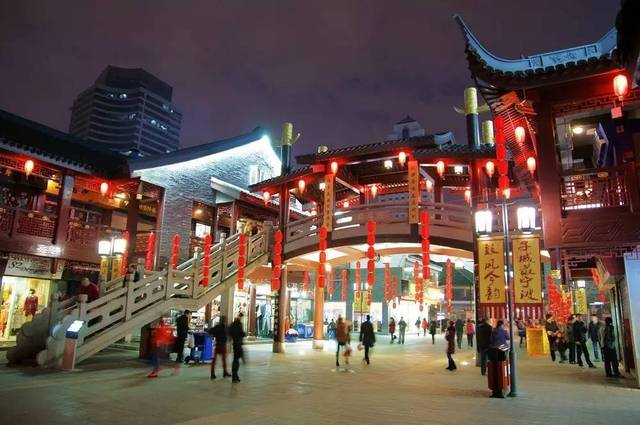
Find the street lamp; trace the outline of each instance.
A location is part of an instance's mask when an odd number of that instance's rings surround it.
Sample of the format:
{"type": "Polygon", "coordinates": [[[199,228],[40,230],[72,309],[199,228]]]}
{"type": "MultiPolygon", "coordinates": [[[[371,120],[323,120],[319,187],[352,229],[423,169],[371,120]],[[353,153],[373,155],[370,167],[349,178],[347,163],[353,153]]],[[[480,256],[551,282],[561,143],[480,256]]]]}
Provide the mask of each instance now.
{"type": "Polygon", "coordinates": [[[489,210],[479,210],[481,211],[476,211],[475,216],[475,220],[476,232],[480,235],[489,235],[492,231],[493,213],[489,210]]]}
{"type": "Polygon", "coordinates": [[[519,230],[525,233],[531,233],[535,228],[535,207],[525,206],[517,208],[517,224],[519,230]]]}
{"type": "Polygon", "coordinates": [[[114,236],[109,239],[101,240],[98,243],[98,256],[106,257],[107,261],[107,266],[106,281],[110,281],[112,278],[112,274],[113,260],[115,257],[122,256],[126,252],[127,246],[127,240],[120,236],[114,236]]]}

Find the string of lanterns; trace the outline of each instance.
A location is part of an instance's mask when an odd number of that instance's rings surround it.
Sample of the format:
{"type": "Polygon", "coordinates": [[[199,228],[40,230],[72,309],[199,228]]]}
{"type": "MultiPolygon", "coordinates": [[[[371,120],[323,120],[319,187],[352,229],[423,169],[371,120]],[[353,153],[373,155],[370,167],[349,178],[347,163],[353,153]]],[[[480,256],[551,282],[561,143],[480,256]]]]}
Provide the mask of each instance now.
{"type": "Polygon", "coordinates": [[[238,257],[237,264],[238,262],[237,281],[237,285],[239,290],[244,290],[244,274],[246,247],[246,238],[245,234],[241,233],[238,239],[238,257]]]}
{"type": "Polygon", "coordinates": [[[504,127],[504,118],[499,115],[494,119],[495,131],[495,142],[498,172],[499,176],[498,183],[499,191],[505,198],[509,198],[510,193],[509,188],[508,165],[506,157],[506,151],[504,127]]]}
{"type": "Polygon", "coordinates": [[[172,248],[171,253],[172,251],[171,260],[171,266],[174,271],[177,267],[179,258],[180,248],[181,237],[179,234],[175,234],[172,239],[172,248]]]}
{"type": "Polygon", "coordinates": [[[445,269],[445,287],[447,307],[447,312],[450,314],[452,311],[453,287],[453,264],[450,259],[447,259],[445,269]]]}
{"type": "Polygon", "coordinates": [[[368,260],[367,265],[367,282],[370,288],[373,288],[375,284],[375,246],[375,233],[376,225],[375,221],[369,219],[367,222],[367,244],[369,245],[367,251],[367,256],[368,260]]]}
{"type": "Polygon", "coordinates": [[[389,263],[385,263],[385,289],[384,287],[385,295],[385,301],[386,301],[388,305],[391,301],[391,280],[390,265],[389,263]]]}
{"type": "MultiPolygon", "coordinates": [[[[206,288],[209,284],[210,274],[211,248],[212,238],[210,234],[206,234],[204,239],[203,250],[203,271],[202,286],[206,288]]],[[[239,250],[238,267],[238,277],[240,277],[241,273],[240,251],[239,250]]]]}
{"type": "Polygon", "coordinates": [[[145,270],[153,270],[154,266],[155,246],[155,239],[156,241],[155,233],[150,233],[148,238],[147,245],[145,260],[145,270]]]}
{"type": "Polygon", "coordinates": [[[272,291],[278,291],[280,288],[280,284],[282,257],[282,246],[283,236],[282,232],[279,228],[274,235],[273,257],[272,282],[271,287],[272,291]]]}
{"type": "Polygon", "coordinates": [[[341,272],[341,298],[343,302],[346,302],[347,296],[347,284],[348,286],[347,277],[347,271],[348,270],[344,269],[341,272]]]}

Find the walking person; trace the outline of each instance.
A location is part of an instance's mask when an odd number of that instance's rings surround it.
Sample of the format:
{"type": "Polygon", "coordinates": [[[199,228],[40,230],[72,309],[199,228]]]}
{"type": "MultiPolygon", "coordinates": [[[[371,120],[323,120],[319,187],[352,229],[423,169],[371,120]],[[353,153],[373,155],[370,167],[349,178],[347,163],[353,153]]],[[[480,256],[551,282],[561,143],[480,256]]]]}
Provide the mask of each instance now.
{"type": "Polygon", "coordinates": [[[446,330],[445,338],[447,342],[447,350],[446,350],[448,362],[448,366],[446,369],[450,371],[453,371],[457,369],[455,362],[452,356],[455,352],[456,330],[455,323],[454,321],[450,321],[448,326],[446,330]]]}
{"type": "Polygon", "coordinates": [[[592,347],[595,361],[599,361],[600,353],[601,349],[600,340],[600,336],[602,332],[603,324],[599,320],[597,314],[592,314],[590,322],[588,326],[588,335],[591,342],[592,347]]]}
{"type": "Polygon", "coordinates": [[[402,316],[398,323],[399,333],[399,339],[398,343],[400,344],[404,344],[405,340],[405,335],[407,324],[404,320],[402,316]]]}
{"type": "MultiPolygon", "coordinates": [[[[161,357],[166,358],[172,344],[173,344],[174,340],[171,327],[167,326],[161,317],[156,327],[152,331],[152,359],[153,371],[147,376],[150,378],[155,378],[159,376],[161,357]]],[[[174,366],[174,375],[178,369],[174,366]]]]}
{"type": "Polygon", "coordinates": [[[391,337],[390,342],[392,344],[394,343],[395,337],[396,339],[395,332],[396,324],[394,318],[391,318],[388,326],[388,330],[391,337]]]}
{"type": "Polygon", "coordinates": [[[432,319],[430,323],[429,330],[430,335],[431,333],[432,341],[432,345],[435,344],[435,337],[437,329],[437,321],[434,319],[432,319]]]}
{"type": "Polygon", "coordinates": [[[458,349],[462,349],[462,341],[464,333],[465,326],[465,322],[463,321],[461,317],[460,317],[455,321],[456,336],[458,349]]]}
{"type": "Polygon", "coordinates": [[[558,338],[560,331],[557,323],[552,313],[547,313],[545,322],[544,326],[547,336],[549,344],[551,358],[555,363],[556,357],[556,350],[558,350],[558,338]]]}
{"type": "Polygon", "coordinates": [[[427,317],[423,318],[421,326],[422,326],[423,332],[423,336],[426,336],[427,331],[429,328],[429,324],[426,318],[427,317]]]}
{"type": "Polygon", "coordinates": [[[564,337],[569,351],[569,364],[576,364],[576,345],[573,333],[574,331],[573,325],[575,321],[574,315],[570,315],[567,320],[566,329],[564,337]]]}
{"type": "Polygon", "coordinates": [[[364,357],[363,361],[365,361],[367,365],[370,364],[369,353],[370,348],[374,346],[375,342],[375,335],[372,324],[370,321],[370,315],[366,315],[366,320],[361,326],[359,341],[363,344],[364,348],[364,357]]]}
{"type": "Polygon", "coordinates": [[[212,360],[210,377],[212,380],[216,379],[215,368],[216,360],[218,356],[222,356],[223,374],[223,378],[231,376],[228,372],[227,365],[227,335],[228,333],[226,323],[226,316],[220,316],[219,322],[214,327],[209,330],[209,332],[215,341],[214,355],[212,360]]]}
{"type": "Polygon", "coordinates": [[[573,337],[575,342],[577,362],[580,367],[584,367],[582,360],[582,355],[584,355],[585,360],[589,368],[596,368],[593,364],[590,359],[589,351],[586,342],[587,328],[582,319],[582,314],[577,314],[574,321],[573,326],[573,337]]]}
{"type": "Polygon", "coordinates": [[[345,322],[341,316],[339,316],[336,326],[336,339],[337,343],[336,358],[336,367],[340,367],[339,360],[340,347],[345,347],[349,342],[349,334],[346,322],[345,322]]]}
{"type": "Polygon", "coordinates": [[[484,376],[486,373],[488,356],[488,352],[491,346],[491,341],[492,327],[488,322],[486,318],[482,318],[476,329],[476,334],[477,350],[480,360],[481,374],[484,376]]]}
{"type": "Polygon", "coordinates": [[[468,348],[473,348],[473,338],[475,334],[475,326],[472,320],[471,319],[467,319],[465,330],[467,338],[467,344],[468,348]]]}
{"type": "Polygon", "coordinates": [[[612,323],[612,317],[605,317],[605,324],[603,329],[601,342],[606,375],[608,377],[620,377],[618,358],[616,348],[616,342],[615,329],[612,323]]]}
{"type": "Polygon", "coordinates": [[[417,336],[421,335],[420,334],[421,327],[421,323],[422,323],[419,317],[418,317],[415,323],[415,325],[417,329],[417,336]]]}
{"type": "Polygon", "coordinates": [[[526,328],[524,320],[523,321],[521,318],[516,320],[516,326],[518,331],[519,341],[519,347],[527,346],[526,345],[526,328]]]}
{"type": "Polygon", "coordinates": [[[185,310],[177,319],[176,324],[176,331],[177,335],[176,342],[176,350],[177,352],[176,363],[180,363],[184,361],[183,357],[184,353],[185,342],[188,336],[189,330],[189,326],[191,319],[191,313],[189,310],[185,310]]]}
{"type": "Polygon", "coordinates": [[[241,381],[238,374],[240,359],[242,358],[244,363],[243,345],[243,341],[246,334],[243,329],[242,320],[244,316],[243,313],[239,313],[236,318],[229,327],[228,332],[232,340],[233,355],[232,370],[232,382],[236,383],[241,381]]]}

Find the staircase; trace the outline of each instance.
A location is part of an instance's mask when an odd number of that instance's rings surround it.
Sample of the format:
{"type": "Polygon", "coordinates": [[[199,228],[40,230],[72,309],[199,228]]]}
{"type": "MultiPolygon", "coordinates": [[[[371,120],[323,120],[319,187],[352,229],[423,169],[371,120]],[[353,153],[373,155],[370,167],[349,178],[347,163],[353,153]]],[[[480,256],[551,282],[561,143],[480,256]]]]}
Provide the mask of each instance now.
{"type": "MultiPolygon", "coordinates": [[[[59,302],[53,301],[47,309],[35,316],[33,321],[24,325],[18,334],[16,347],[7,353],[7,359],[13,364],[34,358],[39,366],[55,366],[61,363],[66,329],[75,320],[84,320],[85,324],[79,336],[76,361],[80,362],[155,320],[171,309],[199,310],[236,283],[239,238],[237,234],[216,244],[211,247],[209,283],[207,287],[202,286],[203,270],[203,255],[200,251],[192,258],[173,269],[158,271],[145,272],[143,278],[136,282],[124,282],[122,278],[107,282],[104,296],[88,303],[75,298],[59,302]]],[[[267,233],[262,232],[246,238],[246,256],[245,275],[249,275],[253,270],[268,262],[267,233]]]]}

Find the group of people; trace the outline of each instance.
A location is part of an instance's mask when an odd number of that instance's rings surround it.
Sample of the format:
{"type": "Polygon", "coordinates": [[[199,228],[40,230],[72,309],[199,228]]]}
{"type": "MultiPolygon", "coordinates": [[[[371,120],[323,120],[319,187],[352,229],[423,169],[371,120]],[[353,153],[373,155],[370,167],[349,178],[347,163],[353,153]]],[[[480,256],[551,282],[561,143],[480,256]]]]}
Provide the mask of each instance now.
{"type": "Polygon", "coordinates": [[[577,363],[580,367],[584,367],[583,358],[589,368],[596,368],[591,360],[588,345],[588,340],[592,348],[595,361],[600,361],[600,353],[604,362],[606,377],[620,377],[615,330],[611,317],[606,317],[604,325],[595,314],[591,315],[591,319],[588,327],[584,322],[581,314],[570,315],[567,319],[567,323],[558,323],[552,313],[548,313],[546,317],[544,327],[548,339],[552,361],[557,360],[556,352],[558,352],[560,359],[559,363],[564,363],[568,360],[571,365],[577,363]]]}
{"type": "Polygon", "coordinates": [[[452,371],[458,369],[452,356],[455,354],[456,344],[461,350],[463,333],[467,335],[467,343],[469,348],[473,347],[473,337],[476,336],[477,348],[480,358],[481,373],[485,376],[489,352],[491,348],[503,350],[509,345],[509,334],[504,327],[504,320],[497,320],[495,328],[492,328],[487,319],[481,319],[476,329],[475,323],[469,319],[465,322],[460,318],[455,321],[450,321],[445,333],[445,338],[447,342],[447,352],[448,365],[446,369],[452,371]]]}
{"type": "MultiPolygon", "coordinates": [[[[336,332],[335,337],[337,342],[336,359],[336,367],[340,368],[340,350],[343,349],[343,355],[345,359],[345,363],[349,365],[349,358],[352,354],[350,333],[351,329],[347,322],[339,315],[336,327],[336,332]]],[[[370,363],[370,349],[375,345],[376,339],[373,325],[370,320],[370,315],[366,315],[366,320],[362,324],[360,328],[359,341],[359,347],[364,350],[364,355],[363,360],[368,366],[370,363]]]]}
{"type": "MultiPolygon", "coordinates": [[[[210,379],[215,380],[216,361],[219,356],[222,360],[223,378],[231,377],[234,383],[240,382],[239,373],[240,360],[246,361],[243,350],[243,342],[246,335],[242,323],[243,314],[239,313],[235,319],[229,326],[226,322],[226,317],[220,316],[218,323],[207,331],[214,340],[214,350],[211,364],[210,379]],[[232,370],[230,375],[227,366],[227,343],[229,338],[231,339],[233,355],[232,370]]],[[[189,332],[189,325],[192,313],[186,309],[176,320],[176,337],[173,339],[173,330],[161,319],[155,328],[152,337],[152,358],[153,370],[148,376],[152,378],[158,377],[160,366],[160,357],[171,351],[176,351],[177,355],[174,368],[174,374],[179,366],[184,360],[184,348],[189,332]]]]}

